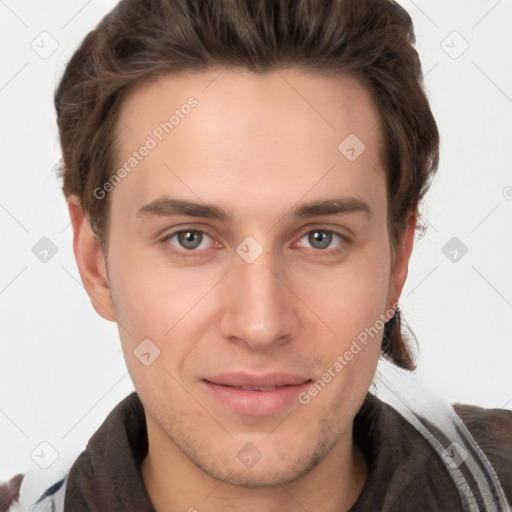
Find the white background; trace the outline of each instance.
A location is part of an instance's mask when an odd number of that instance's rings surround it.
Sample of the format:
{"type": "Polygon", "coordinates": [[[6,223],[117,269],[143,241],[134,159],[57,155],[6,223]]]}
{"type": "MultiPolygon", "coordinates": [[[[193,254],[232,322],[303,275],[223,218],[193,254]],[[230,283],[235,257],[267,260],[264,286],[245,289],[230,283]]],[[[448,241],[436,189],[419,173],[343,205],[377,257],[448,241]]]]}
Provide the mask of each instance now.
{"type": "MultiPolygon", "coordinates": [[[[113,1],[4,1],[0,2],[0,32],[2,39],[2,65],[0,70],[1,134],[2,145],[0,203],[1,254],[0,277],[1,378],[0,397],[0,481],[20,472],[36,474],[43,489],[67,469],[114,406],[134,389],[124,363],[116,327],[96,315],[81,284],[72,251],[72,232],[54,166],[60,157],[52,95],[65,64],[80,41],[117,2],[113,1]],[[32,253],[32,248],[42,237],[50,238],[58,252],[44,264],[32,253]],[[59,455],[46,471],[38,467],[30,454],[43,450],[50,457],[51,449],[39,443],[48,442],[59,455]],[[55,53],[43,59],[33,49],[43,36],[47,50],[58,43],[55,53]]],[[[426,87],[441,134],[441,159],[438,174],[422,210],[429,226],[424,237],[418,241],[410,263],[408,280],[401,301],[406,320],[415,332],[421,348],[417,373],[433,390],[451,402],[457,401],[491,407],[512,407],[512,168],[512,70],[510,52],[512,45],[512,0],[401,1],[413,18],[426,87]],[[456,262],[450,261],[441,250],[455,236],[467,246],[468,252],[456,262]],[[452,58],[464,48],[464,39],[470,47],[457,58],[452,58]]]]}

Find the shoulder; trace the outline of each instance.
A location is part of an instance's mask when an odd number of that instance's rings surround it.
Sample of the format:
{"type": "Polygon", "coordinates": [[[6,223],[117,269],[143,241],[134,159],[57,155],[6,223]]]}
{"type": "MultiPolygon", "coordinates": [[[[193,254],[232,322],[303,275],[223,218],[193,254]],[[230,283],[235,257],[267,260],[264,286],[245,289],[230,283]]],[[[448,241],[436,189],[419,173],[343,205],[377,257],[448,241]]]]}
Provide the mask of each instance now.
{"type": "Polygon", "coordinates": [[[22,485],[26,479],[27,475],[23,474],[18,474],[11,478],[8,482],[0,484],[0,512],[63,512],[64,508],[64,499],[67,480],[66,476],[48,487],[35,503],[27,502],[28,497],[24,495],[22,485]]]}
{"type": "Polygon", "coordinates": [[[472,405],[456,403],[453,407],[489,461],[497,475],[508,501],[512,503],[512,410],[500,409],[488,409],[472,405]]]}

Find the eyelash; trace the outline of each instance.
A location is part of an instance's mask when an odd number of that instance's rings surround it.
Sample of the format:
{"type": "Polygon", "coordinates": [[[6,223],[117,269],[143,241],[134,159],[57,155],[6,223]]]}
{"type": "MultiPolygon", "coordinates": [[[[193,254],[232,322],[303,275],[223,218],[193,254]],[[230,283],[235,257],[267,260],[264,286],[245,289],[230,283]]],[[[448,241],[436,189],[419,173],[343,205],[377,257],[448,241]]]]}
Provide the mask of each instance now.
{"type": "MultiPolygon", "coordinates": [[[[213,239],[213,237],[207,232],[201,229],[189,228],[185,228],[173,232],[166,235],[161,241],[165,246],[167,250],[176,255],[189,258],[204,257],[200,253],[209,250],[207,249],[202,249],[182,250],[181,251],[168,242],[177,235],[184,232],[189,232],[200,233],[208,236],[213,239]]],[[[334,230],[319,228],[314,228],[303,232],[299,238],[300,241],[305,236],[313,232],[317,231],[326,233],[330,233],[340,238],[340,243],[333,249],[311,249],[317,252],[321,253],[326,256],[333,256],[338,254],[345,250],[346,246],[351,244],[351,239],[348,237],[334,230]]]]}

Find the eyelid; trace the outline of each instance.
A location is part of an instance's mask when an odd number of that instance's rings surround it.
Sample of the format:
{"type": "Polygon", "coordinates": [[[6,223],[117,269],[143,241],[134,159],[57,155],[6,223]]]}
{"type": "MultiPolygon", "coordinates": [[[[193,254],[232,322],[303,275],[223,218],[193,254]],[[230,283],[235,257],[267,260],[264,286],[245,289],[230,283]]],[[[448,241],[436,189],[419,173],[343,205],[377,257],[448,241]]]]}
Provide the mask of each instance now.
{"type": "Polygon", "coordinates": [[[302,238],[304,235],[313,231],[323,231],[332,233],[336,234],[342,238],[347,239],[351,237],[347,234],[344,234],[343,231],[351,231],[346,228],[342,228],[341,226],[328,226],[324,224],[320,224],[316,225],[309,225],[302,230],[299,238],[302,238]]]}
{"type": "Polygon", "coordinates": [[[339,230],[325,226],[308,226],[305,230],[301,232],[297,239],[299,241],[305,236],[312,232],[321,231],[333,234],[340,238],[340,243],[333,248],[327,249],[323,249],[307,248],[319,253],[322,253],[326,255],[331,255],[342,251],[348,245],[352,245],[352,238],[339,230]]]}
{"type": "MultiPolygon", "coordinates": [[[[176,229],[166,234],[161,237],[161,242],[168,242],[172,238],[181,233],[188,231],[192,231],[196,233],[200,233],[209,237],[216,243],[221,243],[216,240],[214,236],[210,234],[207,230],[203,228],[199,228],[192,226],[187,226],[176,229]]],[[[203,251],[207,249],[193,249],[189,250],[181,249],[182,252],[189,253],[203,251]]],[[[180,251],[180,249],[176,250],[180,251]]]]}

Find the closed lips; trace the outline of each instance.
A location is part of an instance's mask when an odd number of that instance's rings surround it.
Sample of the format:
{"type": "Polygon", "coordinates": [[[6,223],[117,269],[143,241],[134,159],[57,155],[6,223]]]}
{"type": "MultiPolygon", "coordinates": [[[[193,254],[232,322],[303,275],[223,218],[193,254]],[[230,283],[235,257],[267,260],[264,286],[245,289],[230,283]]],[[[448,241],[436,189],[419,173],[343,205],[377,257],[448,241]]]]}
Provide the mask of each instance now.
{"type": "Polygon", "coordinates": [[[255,416],[259,417],[276,414],[293,407],[298,407],[297,395],[303,387],[308,385],[312,380],[299,375],[284,373],[252,374],[239,372],[206,377],[202,379],[210,396],[220,407],[245,416],[255,416]]]}
{"type": "Polygon", "coordinates": [[[279,373],[263,375],[253,375],[241,373],[230,373],[202,379],[209,383],[222,386],[231,387],[247,391],[268,391],[287,386],[294,386],[301,385],[312,380],[301,376],[279,373]]]}

